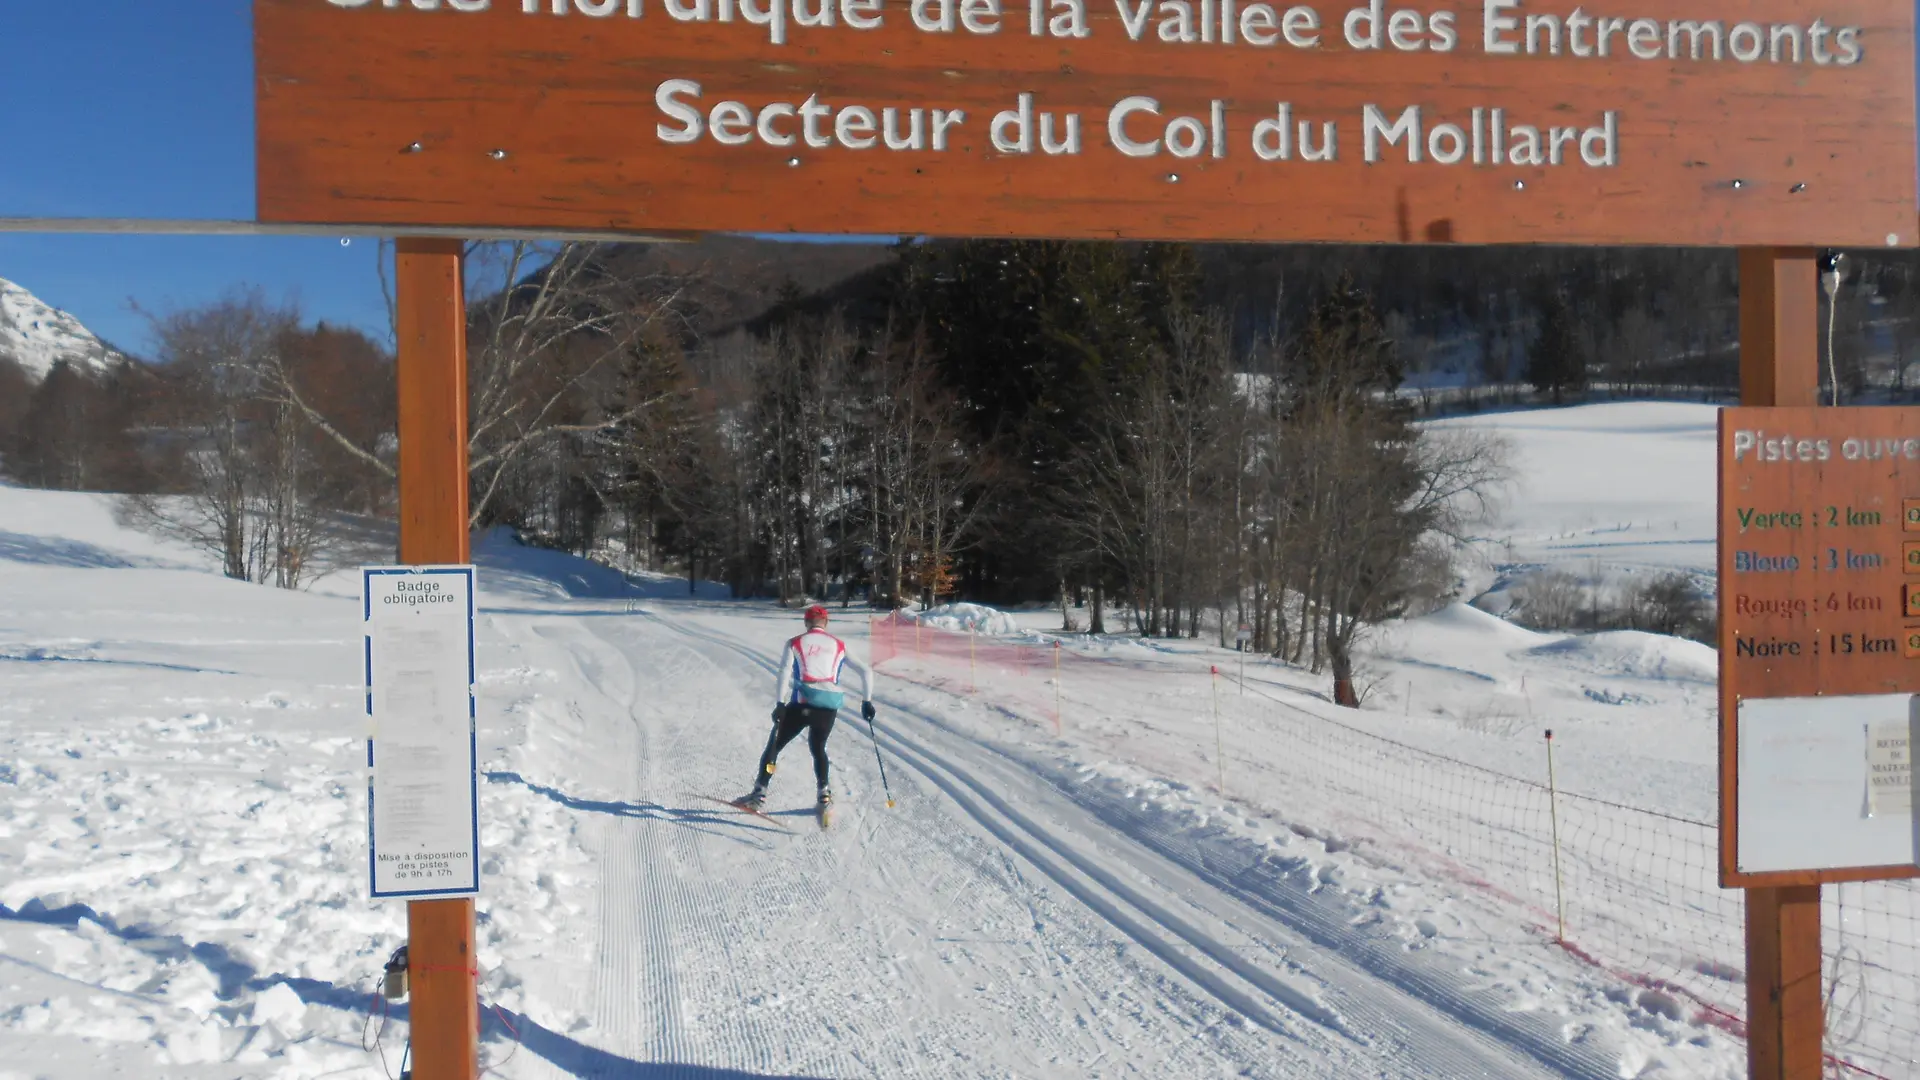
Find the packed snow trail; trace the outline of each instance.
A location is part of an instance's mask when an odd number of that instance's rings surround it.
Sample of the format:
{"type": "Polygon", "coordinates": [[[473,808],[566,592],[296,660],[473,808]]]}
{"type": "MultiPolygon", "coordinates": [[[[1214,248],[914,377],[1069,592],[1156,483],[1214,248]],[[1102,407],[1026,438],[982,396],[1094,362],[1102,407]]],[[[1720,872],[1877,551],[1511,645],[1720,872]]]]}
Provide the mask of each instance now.
{"type": "MultiPolygon", "coordinates": [[[[627,1064],[586,1075],[625,1075],[637,1063],[681,1063],[784,1076],[1210,1075],[1235,1062],[1262,1063],[1250,1075],[1287,1076],[1286,1059],[1320,1070],[1327,1054],[1279,1050],[1282,1041],[1205,1004],[1170,976],[1140,969],[1098,926],[1035,882],[992,844],[957,832],[942,805],[913,791],[896,812],[876,811],[878,780],[844,734],[837,747],[844,804],[837,829],[780,835],[746,815],[668,810],[697,805],[694,793],[744,787],[761,732],[751,723],[767,693],[758,671],[746,686],[664,628],[638,620],[565,617],[539,621],[535,630],[579,660],[581,682],[605,697],[578,702],[580,787],[616,793],[589,844],[600,865],[601,934],[595,982],[582,1006],[590,1027],[572,1036],[627,1064]],[[646,658],[644,680],[624,657],[646,658]]],[[[778,777],[769,810],[799,820],[811,814],[811,782],[778,777]]],[[[1337,1067],[1324,1075],[1376,1075],[1337,1067]]]]}
{"type": "Polygon", "coordinates": [[[587,609],[530,618],[531,635],[579,670],[566,721],[541,734],[577,772],[555,786],[597,820],[585,840],[600,869],[597,967],[573,1003],[587,1023],[568,1037],[605,1054],[548,1061],[576,1075],[636,1075],[638,1063],[670,1063],[780,1076],[1024,1076],[1519,1077],[1548,1074],[1538,1064],[1342,961],[1186,870],[1131,843],[1048,788],[951,734],[882,711],[898,809],[886,811],[866,727],[846,719],[832,744],[839,805],[834,830],[815,830],[804,747],[784,757],[767,809],[798,826],[790,836],[697,797],[743,790],[759,747],[773,664],[756,646],[692,622],[665,601],[638,618],[587,609]]]}
{"type": "MultiPolygon", "coordinates": [[[[1230,867],[1216,863],[1217,853],[1186,832],[1174,835],[1129,804],[1098,789],[1062,781],[1059,761],[1026,757],[1013,748],[975,740],[934,712],[888,704],[893,722],[880,732],[889,752],[935,783],[984,827],[1046,870],[1046,855],[1033,856],[1031,839],[1102,887],[1129,906],[1282,1005],[1328,1026],[1364,1036],[1397,1031],[1413,1057],[1439,1075],[1528,1075],[1544,1066],[1553,1075],[1604,1077],[1621,1076],[1617,1053],[1589,1038],[1557,1011],[1518,1007],[1510,997],[1482,992],[1484,973],[1425,952],[1408,952],[1402,940],[1354,917],[1337,893],[1287,882],[1291,862],[1229,857],[1230,867]],[[1250,937],[1293,972],[1310,975],[1339,1010],[1306,1000],[1222,942],[1250,937]],[[1146,893],[1168,897],[1180,911],[1202,910],[1219,930],[1209,933],[1170,911],[1146,893]],[[1014,832],[977,807],[980,801],[993,808],[1014,832]],[[1490,1064],[1485,1054],[1488,1041],[1500,1047],[1490,1064]]],[[[719,627],[696,628],[685,618],[673,620],[677,632],[728,649],[751,665],[772,672],[766,659],[723,629],[719,627]]],[[[1074,881],[1047,870],[1061,885],[1104,913],[1104,900],[1089,900],[1074,881]]],[[[1419,1069],[1387,1075],[1426,1075],[1419,1069]]]]}

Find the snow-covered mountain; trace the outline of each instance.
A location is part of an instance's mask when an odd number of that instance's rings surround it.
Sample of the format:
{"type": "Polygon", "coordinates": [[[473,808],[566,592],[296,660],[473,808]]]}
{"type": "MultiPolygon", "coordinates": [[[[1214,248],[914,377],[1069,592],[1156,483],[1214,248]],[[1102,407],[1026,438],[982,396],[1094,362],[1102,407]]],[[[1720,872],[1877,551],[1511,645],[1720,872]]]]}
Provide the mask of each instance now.
{"type": "Polygon", "coordinates": [[[63,359],[88,371],[103,372],[123,358],[68,313],[50,306],[17,284],[0,278],[0,356],[15,360],[35,383],[42,380],[55,363],[63,359]]]}

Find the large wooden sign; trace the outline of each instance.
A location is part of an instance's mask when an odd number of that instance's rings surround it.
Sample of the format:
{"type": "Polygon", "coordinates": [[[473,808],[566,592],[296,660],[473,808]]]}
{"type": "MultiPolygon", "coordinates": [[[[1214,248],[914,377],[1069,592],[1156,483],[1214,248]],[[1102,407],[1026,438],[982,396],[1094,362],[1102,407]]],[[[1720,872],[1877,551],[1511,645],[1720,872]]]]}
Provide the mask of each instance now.
{"type": "Polygon", "coordinates": [[[1917,826],[1911,804],[1910,741],[1913,695],[1920,691],[1920,408],[1740,408],[1723,410],[1720,417],[1719,628],[1721,660],[1722,878],[1726,885],[1754,886],[1915,876],[1917,826]]]}
{"type": "Polygon", "coordinates": [[[1914,9],[1910,0],[1681,0],[1651,5],[1525,0],[255,0],[259,219],[264,222],[612,231],[708,231],[1403,242],[1911,246],[1916,240],[1914,9]]]}

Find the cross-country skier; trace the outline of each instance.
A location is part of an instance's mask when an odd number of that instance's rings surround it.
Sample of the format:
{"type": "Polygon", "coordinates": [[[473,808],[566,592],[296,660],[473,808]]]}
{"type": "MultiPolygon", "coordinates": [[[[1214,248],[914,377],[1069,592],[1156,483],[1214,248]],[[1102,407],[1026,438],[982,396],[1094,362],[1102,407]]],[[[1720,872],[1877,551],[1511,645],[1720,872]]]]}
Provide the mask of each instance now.
{"type": "Polygon", "coordinates": [[[738,806],[757,810],[762,805],[780,752],[803,731],[807,732],[818,789],[818,805],[823,812],[832,802],[826,744],[846,695],[839,685],[843,669],[850,667],[859,674],[862,687],[862,717],[870,722],[875,717],[870,670],[851,657],[844,643],[826,631],[828,611],[817,604],[804,611],[805,632],[787,642],[779,667],[772,731],[760,761],[751,792],[735,801],[738,806]]]}

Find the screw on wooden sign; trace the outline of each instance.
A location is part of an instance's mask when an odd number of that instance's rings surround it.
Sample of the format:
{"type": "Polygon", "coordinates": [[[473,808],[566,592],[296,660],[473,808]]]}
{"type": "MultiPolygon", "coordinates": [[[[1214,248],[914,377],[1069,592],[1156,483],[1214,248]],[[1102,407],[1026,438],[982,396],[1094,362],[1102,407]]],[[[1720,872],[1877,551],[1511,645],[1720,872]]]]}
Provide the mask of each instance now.
{"type": "Polygon", "coordinates": [[[471,0],[255,0],[260,220],[599,230],[719,230],[1254,240],[1903,245],[1915,243],[1913,6],[1893,0],[1689,0],[1660,19],[1607,14],[1563,0],[1448,0],[1416,5],[1370,0],[471,0]]]}

